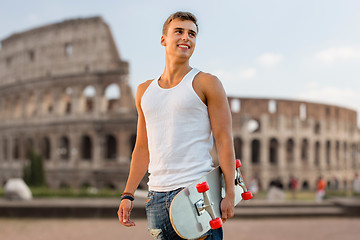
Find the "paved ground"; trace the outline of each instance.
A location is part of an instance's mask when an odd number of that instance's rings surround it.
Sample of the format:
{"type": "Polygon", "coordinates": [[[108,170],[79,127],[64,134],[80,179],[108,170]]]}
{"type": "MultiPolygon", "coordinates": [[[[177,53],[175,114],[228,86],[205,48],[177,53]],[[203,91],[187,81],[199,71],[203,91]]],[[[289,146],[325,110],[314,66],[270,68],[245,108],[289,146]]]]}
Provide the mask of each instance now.
{"type": "MultiPolygon", "coordinates": [[[[123,227],[116,219],[12,219],[0,218],[0,233],[1,239],[18,240],[83,240],[96,240],[100,239],[109,240],[152,240],[147,231],[146,219],[136,219],[137,226],[132,228],[123,227]]],[[[224,238],[226,240],[293,240],[352,240],[359,239],[360,233],[360,218],[303,218],[301,219],[250,219],[246,220],[234,219],[228,221],[224,226],[225,233],[224,238]]]]}

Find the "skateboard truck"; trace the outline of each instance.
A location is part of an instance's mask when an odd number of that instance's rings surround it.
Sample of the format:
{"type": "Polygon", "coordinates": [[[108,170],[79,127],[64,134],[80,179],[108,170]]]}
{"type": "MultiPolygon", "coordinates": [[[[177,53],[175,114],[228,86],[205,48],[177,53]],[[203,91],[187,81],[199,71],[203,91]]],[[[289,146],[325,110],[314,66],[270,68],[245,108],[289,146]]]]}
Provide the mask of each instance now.
{"type": "MultiPolygon", "coordinates": [[[[195,203],[195,207],[197,211],[197,214],[200,216],[206,212],[208,212],[212,219],[209,223],[212,229],[216,229],[221,227],[223,223],[222,222],[221,218],[216,218],[212,206],[214,205],[209,199],[207,192],[209,190],[209,186],[207,182],[206,181],[196,185],[196,188],[198,192],[203,194],[203,199],[200,200],[195,203]]],[[[251,192],[247,190],[246,186],[245,185],[240,171],[241,163],[239,159],[237,159],[236,162],[236,170],[235,185],[239,185],[243,190],[243,192],[241,196],[243,200],[248,200],[252,198],[253,198],[253,196],[251,192]]]]}
{"type": "Polygon", "coordinates": [[[195,203],[195,207],[199,216],[203,214],[205,211],[208,212],[212,219],[209,223],[211,228],[213,229],[217,229],[221,227],[222,225],[222,221],[220,217],[216,218],[212,207],[214,204],[209,200],[207,192],[209,190],[209,186],[207,182],[203,182],[196,185],[196,188],[199,193],[203,193],[203,195],[204,199],[202,201],[202,199],[195,203]]]}
{"type": "Polygon", "coordinates": [[[247,190],[246,185],[245,187],[244,181],[241,174],[240,170],[241,164],[241,162],[238,158],[236,161],[236,170],[235,185],[238,185],[243,189],[243,193],[241,195],[243,200],[248,200],[253,198],[253,196],[251,192],[247,190]]]}

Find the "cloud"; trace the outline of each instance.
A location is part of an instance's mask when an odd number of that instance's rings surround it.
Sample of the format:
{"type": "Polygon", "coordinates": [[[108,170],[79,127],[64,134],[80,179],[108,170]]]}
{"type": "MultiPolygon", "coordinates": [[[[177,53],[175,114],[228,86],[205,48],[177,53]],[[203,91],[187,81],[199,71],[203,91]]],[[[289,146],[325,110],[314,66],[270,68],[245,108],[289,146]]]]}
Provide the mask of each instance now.
{"type": "Polygon", "coordinates": [[[238,74],[239,78],[242,79],[251,79],[255,77],[256,75],[256,69],[254,68],[248,68],[246,69],[240,70],[240,72],[238,74]]]}
{"type": "Polygon", "coordinates": [[[257,62],[264,66],[272,66],[277,64],[283,60],[284,56],[282,54],[266,53],[264,54],[263,54],[257,58],[257,62]]]}
{"type": "Polygon", "coordinates": [[[248,80],[253,78],[256,77],[257,73],[256,69],[254,68],[243,68],[238,70],[232,71],[227,71],[222,69],[218,69],[212,72],[221,79],[228,80],[236,80],[234,81],[241,80],[248,80]]]}
{"type": "Polygon", "coordinates": [[[358,46],[350,46],[348,47],[342,47],[332,48],[326,49],[315,54],[315,60],[318,62],[325,64],[334,64],[335,62],[344,61],[351,61],[356,60],[354,61],[360,60],[360,47],[358,46]]]}

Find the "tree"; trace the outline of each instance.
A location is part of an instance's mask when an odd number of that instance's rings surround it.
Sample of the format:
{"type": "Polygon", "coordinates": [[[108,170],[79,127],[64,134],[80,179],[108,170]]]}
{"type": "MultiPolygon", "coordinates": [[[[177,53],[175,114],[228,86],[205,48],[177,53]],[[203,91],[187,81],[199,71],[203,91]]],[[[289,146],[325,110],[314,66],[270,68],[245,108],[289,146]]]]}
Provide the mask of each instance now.
{"type": "Polygon", "coordinates": [[[43,161],[41,156],[33,151],[30,151],[29,156],[29,164],[24,166],[24,173],[23,177],[25,182],[30,186],[38,187],[39,186],[45,186],[45,176],[43,166],[43,161]]]}

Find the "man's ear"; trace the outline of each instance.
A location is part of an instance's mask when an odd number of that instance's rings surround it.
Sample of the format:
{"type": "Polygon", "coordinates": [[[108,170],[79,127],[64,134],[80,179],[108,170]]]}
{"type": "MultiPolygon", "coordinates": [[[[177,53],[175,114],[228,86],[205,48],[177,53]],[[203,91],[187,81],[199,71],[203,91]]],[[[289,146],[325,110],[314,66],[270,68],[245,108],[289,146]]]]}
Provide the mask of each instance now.
{"type": "Polygon", "coordinates": [[[162,46],[166,46],[165,37],[166,36],[162,35],[161,40],[161,42],[160,42],[162,46]]]}

